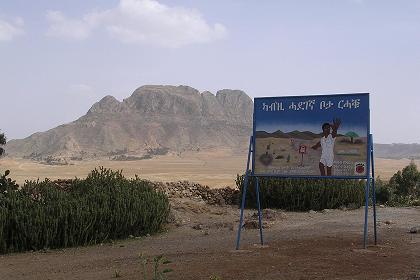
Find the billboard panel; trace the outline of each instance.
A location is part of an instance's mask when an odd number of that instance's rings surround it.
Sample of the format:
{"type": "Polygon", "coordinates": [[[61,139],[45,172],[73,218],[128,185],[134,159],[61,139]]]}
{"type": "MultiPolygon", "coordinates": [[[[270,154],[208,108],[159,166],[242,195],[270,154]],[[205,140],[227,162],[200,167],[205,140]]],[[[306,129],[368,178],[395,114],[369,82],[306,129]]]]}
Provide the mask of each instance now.
{"type": "Polygon", "coordinates": [[[367,165],[369,125],[369,93],[349,94],[306,96],[254,98],[254,138],[253,168],[254,175],[287,176],[336,176],[361,178],[366,177],[367,165]]]}

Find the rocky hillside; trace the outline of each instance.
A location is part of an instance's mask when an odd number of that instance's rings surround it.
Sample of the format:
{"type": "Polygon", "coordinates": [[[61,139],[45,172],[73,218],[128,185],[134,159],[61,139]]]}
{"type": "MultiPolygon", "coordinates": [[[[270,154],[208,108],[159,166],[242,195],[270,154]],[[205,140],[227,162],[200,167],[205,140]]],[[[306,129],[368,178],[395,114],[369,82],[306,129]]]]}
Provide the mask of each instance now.
{"type": "Polygon", "coordinates": [[[154,86],[148,85],[136,89],[131,96],[121,102],[111,96],[107,96],[93,105],[85,115],[70,123],[59,126],[45,132],[39,132],[21,140],[13,140],[7,143],[7,153],[12,156],[28,157],[33,158],[52,156],[63,158],[82,158],[98,156],[133,155],[147,155],[222,147],[236,149],[244,149],[252,129],[252,99],[241,90],[220,90],[215,95],[207,91],[202,93],[195,89],[187,86],[154,86]]]}

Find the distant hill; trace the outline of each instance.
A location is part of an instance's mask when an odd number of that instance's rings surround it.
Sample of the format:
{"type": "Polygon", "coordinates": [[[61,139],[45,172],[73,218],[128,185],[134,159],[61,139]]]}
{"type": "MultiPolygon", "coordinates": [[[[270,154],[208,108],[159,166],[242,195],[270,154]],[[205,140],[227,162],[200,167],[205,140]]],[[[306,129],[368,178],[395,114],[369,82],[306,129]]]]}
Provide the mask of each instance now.
{"type": "Polygon", "coordinates": [[[197,90],[188,86],[169,86],[150,85],[140,87],[133,92],[131,96],[121,102],[111,96],[107,96],[93,105],[85,115],[70,123],[61,125],[45,132],[38,132],[24,139],[8,141],[7,146],[7,153],[12,156],[36,158],[51,156],[64,158],[71,157],[80,159],[95,156],[105,156],[123,154],[147,154],[205,149],[219,147],[238,149],[245,149],[248,142],[248,138],[252,132],[252,117],[253,103],[250,97],[240,90],[220,90],[215,95],[207,91],[201,93],[197,90]]]}
{"type": "Polygon", "coordinates": [[[404,158],[411,159],[420,159],[420,144],[375,144],[374,146],[374,150],[376,157],[394,159],[400,159],[404,158]]]}
{"type": "MultiPolygon", "coordinates": [[[[316,139],[322,137],[322,133],[318,133],[318,134],[308,131],[303,131],[303,132],[296,130],[289,132],[283,132],[279,130],[277,131],[272,133],[268,133],[264,131],[257,131],[256,133],[258,138],[266,138],[270,137],[279,138],[290,138],[306,140],[311,140],[316,139]]],[[[336,135],[340,136],[344,135],[338,134],[336,135]]]]}

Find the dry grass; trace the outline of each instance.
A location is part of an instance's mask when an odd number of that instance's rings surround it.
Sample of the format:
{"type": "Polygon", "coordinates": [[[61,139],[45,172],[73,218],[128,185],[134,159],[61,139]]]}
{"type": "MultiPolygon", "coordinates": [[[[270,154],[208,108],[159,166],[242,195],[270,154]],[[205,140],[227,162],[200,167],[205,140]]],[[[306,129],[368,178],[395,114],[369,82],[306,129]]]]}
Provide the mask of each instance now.
{"type": "MultiPolygon", "coordinates": [[[[79,161],[71,162],[75,165],[59,166],[45,165],[29,160],[9,158],[2,158],[0,161],[0,172],[7,169],[11,170],[11,177],[21,183],[28,179],[34,180],[48,178],[53,179],[72,178],[76,177],[83,178],[95,167],[102,166],[116,170],[123,170],[123,174],[127,177],[132,177],[136,174],[143,178],[147,179],[163,181],[173,181],[186,180],[208,185],[212,187],[235,186],[235,182],[236,174],[241,174],[245,171],[246,163],[246,153],[238,154],[225,150],[217,150],[217,151],[193,153],[185,153],[181,157],[174,155],[161,156],[153,159],[136,161],[119,161],[99,160],[79,161]]],[[[410,161],[406,159],[399,160],[381,159],[377,158],[375,162],[375,175],[379,176],[383,179],[388,179],[397,171],[408,165],[410,161]]],[[[416,161],[417,165],[420,165],[420,161],[416,161]]]]}
{"type": "Polygon", "coordinates": [[[129,178],[137,174],[142,178],[161,181],[179,181],[187,180],[215,187],[234,186],[237,174],[244,172],[246,164],[246,154],[235,154],[230,151],[217,150],[219,151],[192,153],[186,153],[181,156],[172,155],[160,156],[149,160],[127,161],[94,160],[78,161],[70,162],[74,165],[57,166],[41,164],[30,160],[10,158],[2,158],[0,161],[0,172],[8,169],[12,172],[10,176],[19,183],[22,183],[28,179],[34,180],[47,178],[54,179],[72,178],[77,177],[81,178],[86,177],[89,172],[96,167],[101,166],[115,170],[123,170],[123,175],[129,178]]]}

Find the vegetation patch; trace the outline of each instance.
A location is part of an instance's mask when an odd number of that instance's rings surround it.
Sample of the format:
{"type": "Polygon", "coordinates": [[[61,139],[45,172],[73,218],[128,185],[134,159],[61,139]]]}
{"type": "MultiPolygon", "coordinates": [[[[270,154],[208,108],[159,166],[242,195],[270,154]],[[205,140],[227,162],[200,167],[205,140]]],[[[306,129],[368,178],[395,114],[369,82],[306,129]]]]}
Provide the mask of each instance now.
{"type": "Polygon", "coordinates": [[[0,253],[4,253],[51,248],[57,248],[101,243],[105,241],[126,238],[130,235],[139,236],[159,232],[166,221],[169,213],[169,203],[166,195],[154,189],[149,182],[137,178],[133,179],[125,179],[121,172],[102,168],[93,170],[84,180],[76,179],[71,182],[72,186],[64,190],[49,180],[41,181],[27,181],[21,189],[14,181],[7,177],[9,172],[0,177],[0,253]]]}
{"type": "Polygon", "coordinates": [[[420,206],[420,172],[413,160],[411,163],[400,171],[394,174],[388,182],[383,181],[379,178],[376,180],[377,200],[380,203],[385,204],[389,206],[420,206]]]}
{"type": "MultiPolygon", "coordinates": [[[[365,181],[359,180],[308,179],[262,178],[259,179],[260,187],[260,200],[262,208],[278,208],[293,211],[301,211],[329,209],[333,209],[343,207],[359,207],[364,204],[364,197],[365,181]]],[[[255,180],[250,178],[247,192],[246,203],[246,207],[251,208],[256,208],[256,201],[255,180]]],[[[244,179],[244,175],[238,175],[236,181],[237,186],[239,187],[242,194],[244,179]]]]}
{"type": "MultiPolygon", "coordinates": [[[[331,209],[344,207],[354,209],[364,205],[366,180],[360,180],[315,179],[301,179],[269,178],[259,177],[261,207],[266,208],[278,208],[293,211],[301,211],[331,209]]],[[[377,203],[384,204],[390,206],[420,206],[420,173],[415,163],[413,161],[401,171],[396,172],[388,183],[378,177],[375,181],[377,203]]],[[[254,178],[249,177],[249,183],[247,191],[246,203],[246,207],[251,208],[256,208],[256,201],[255,182],[254,178]]],[[[241,200],[244,181],[244,175],[237,175],[236,184],[239,188],[241,192],[241,200]]],[[[372,185],[371,187],[370,199],[372,197],[372,185]]]]}

